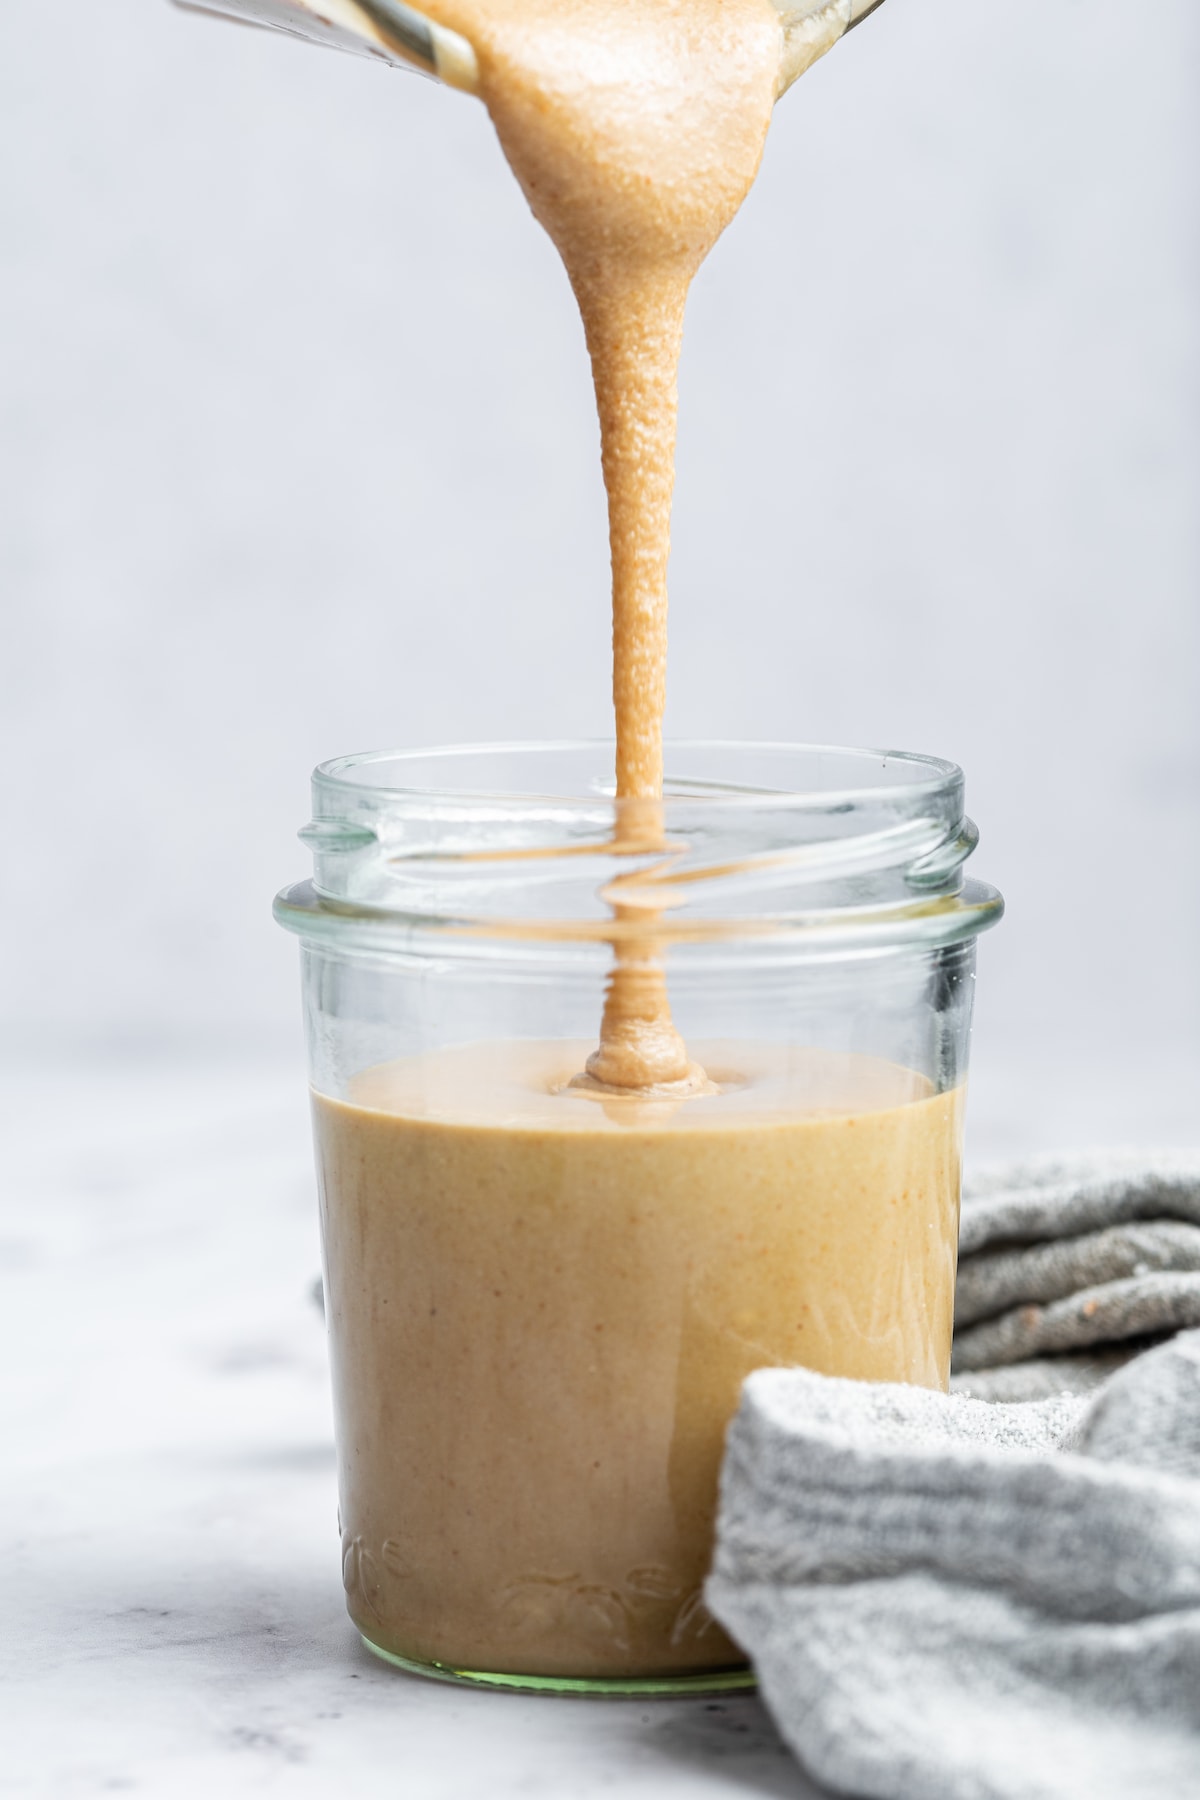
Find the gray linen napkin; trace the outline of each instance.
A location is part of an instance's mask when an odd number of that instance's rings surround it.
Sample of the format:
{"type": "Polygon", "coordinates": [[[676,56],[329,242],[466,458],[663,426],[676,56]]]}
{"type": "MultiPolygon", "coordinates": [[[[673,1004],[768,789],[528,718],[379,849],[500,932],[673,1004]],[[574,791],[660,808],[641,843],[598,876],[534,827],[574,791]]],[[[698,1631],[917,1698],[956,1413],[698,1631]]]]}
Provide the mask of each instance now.
{"type": "Polygon", "coordinates": [[[953,1364],[955,1390],[994,1400],[1034,1399],[1066,1391],[1087,1392],[1133,1356],[1180,1328],[1200,1327],[1200,1156],[1196,1155],[1113,1152],[1068,1158],[1048,1158],[986,1170],[967,1182],[964,1189],[953,1364]]]}
{"type": "Polygon", "coordinates": [[[1091,1396],[1001,1404],[906,1387],[845,1381],[796,1370],[765,1370],[749,1377],[728,1439],[710,1606],[755,1662],[764,1699],[805,1769],[836,1792],[871,1800],[1193,1800],[1200,1795],[1200,1334],[1190,1332],[1136,1359],[1091,1396]]]}
{"type": "Polygon", "coordinates": [[[804,1765],[837,1792],[888,1800],[1200,1800],[1200,1331],[1171,1335],[1200,1321],[1200,1156],[1111,1153],[1010,1165],[978,1175],[964,1192],[952,1394],[838,1380],[799,1371],[762,1371],[749,1379],[728,1442],[710,1606],[756,1662],[765,1700],[804,1765]]]}

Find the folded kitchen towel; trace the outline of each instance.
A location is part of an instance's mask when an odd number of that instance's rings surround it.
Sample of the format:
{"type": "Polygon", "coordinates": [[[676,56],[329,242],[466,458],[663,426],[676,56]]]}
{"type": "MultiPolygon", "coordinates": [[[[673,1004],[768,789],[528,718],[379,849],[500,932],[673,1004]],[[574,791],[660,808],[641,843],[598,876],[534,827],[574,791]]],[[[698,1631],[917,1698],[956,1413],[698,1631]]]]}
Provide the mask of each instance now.
{"type": "Polygon", "coordinates": [[[1009,1164],[969,1179],[964,1189],[953,1363],[955,1390],[980,1398],[1016,1401],[1091,1390],[1132,1357],[1181,1328],[1200,1327],[1200,1155],[1110,1153],[1009,1164]]]}
{"type": "MultiPolygon", "coordinates": [[[[870,1800],[1200,1800],[1200,1331],[1178,1336],[1123,1367],[1093,1394],[1006,1404],[900,1386],[845,1381],[798,1370],[762,1370],[748,1379],[728,1441],[709,1605],[754,1660],[764,1700],[804,1767],[834,1792],[870,1800]]],[[[1033,1199],[1011,1211],[1005,1237],[1035,1241],[1033,1199]]],[[[1082,1234],[1113,1216],[1099,1198],[1094,1215],[1076,1214],[1082,1234]]]]}

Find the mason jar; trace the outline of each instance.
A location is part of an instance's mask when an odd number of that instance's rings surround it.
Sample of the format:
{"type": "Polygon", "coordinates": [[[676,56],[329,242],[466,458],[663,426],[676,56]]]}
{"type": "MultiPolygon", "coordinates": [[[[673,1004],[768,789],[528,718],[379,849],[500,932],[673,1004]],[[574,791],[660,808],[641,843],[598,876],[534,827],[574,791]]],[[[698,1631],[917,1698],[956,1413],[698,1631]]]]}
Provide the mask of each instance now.
{"type": "Polygon", "coordinates": [[[949,1374],[964,1096],[977,938],[1003,911],[999,894],[962,876],[978,834],[964,814],[962,772],[934,757],[866,750],[699,742],[670,745],[662,806],[614,800],[610,746],[571,742],[352,755],[322,765],[313,775],[312,878],[279,895],[275,914],[301,944],[338,1460],[342,1567],[350,1616],[372,1651],[406,1668],[473,1683],[586,1692],[715,1691],[750,1683],[744,1656],[704,1607],[724,1435],[745,1375],[764,1364],[945,1388],[949,1374]],[[691,1082],[622,1089],[588,1075],[607,993],[632,963],[654,982],[695,1071],[691,1082]]]}

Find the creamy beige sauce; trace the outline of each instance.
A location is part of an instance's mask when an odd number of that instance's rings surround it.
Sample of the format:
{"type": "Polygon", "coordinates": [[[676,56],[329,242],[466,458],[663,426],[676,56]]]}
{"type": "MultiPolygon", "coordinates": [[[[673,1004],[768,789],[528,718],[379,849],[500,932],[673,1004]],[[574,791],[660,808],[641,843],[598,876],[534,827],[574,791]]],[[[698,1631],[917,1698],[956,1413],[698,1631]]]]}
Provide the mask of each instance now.
{"type": "Polygon", "coordinates": [[[436,0],[426,10],[467,37],[479,56],[481,92],[522,190],[562,257],[580,308],[593,369],[609,508],[613,591],[613,682],[617,735],[616,791],[620,797],[653,798],[661,794],[667,629],[667,568],[674,469],[677,369],[687,289],[701,262],[744,199],[759,167],[779,78],[784,36],[771,0],[436,0]]]}
{"type": "MultiPolygon", "coordinates": [[[[623,1678],[721,1669],[742,1659],[702,1606],[724,1436],[744,1375],[762,1365],[801,1364],[833,1374],[945,1386],[949,1371],[961,1099],[890,1063],[776,1046],[684,1045],[670,1018],[653,877],[612,882],[614,963],[598,1046],[512,1042],[446,1050],[361,1073],[342,1098],[314,1097],[338,1438],[344,1576],[352,1615],[371,1643],[417,1662],[546,1676],[623,1678]]],[[[783,34],[770,0],[425,0],[426,9],[476,47],[480,89],[529,203],[558,246],[578,301],[592,360],[611,518],[617,840],[633,871],[664,845],[662,731],[677,364],[688,283],[755,178],[780,74],[783,34]]]]}
{"type": "MultiPolygon", "coordinates": [[[[783,28],[771,0],[435,0],[423,10],[468,39],[478,56],[480,91],[522,190],[562,257],[580,309],[593,369],[610,524],[617,797],[624,801],[653,801],[662,794],[667,632],[667,582],[677,403],[677,371],[687,290],[701,262],[742,203],[759,167],[784,58],[783,28]]],[[[587,1065],[592,1079],[620,1088],[703,1082],[672,1022],[656,944],[650,938],[633,952],[616,948],[598,1049],[587,1065]]],[[[633,807],[617,827],[629,846],[654,844],[662,829],[655,811],[633,807]]]]}
{"type": "Polygon", "coordinates": [[[743,1378],[756,1367],[799,1363],[831,1374],[947,1385],[959,1183],[960,1093],[933,1094],[924,1078],[878,1059],[743,1043],[699,1045],[714,1091],[684,1102],[580,1092],[569,1085],[585,1045],[505,1042],[444,1051],[363,1072],[343,1100],[313,1099],[339,1443],[343,1567],[351,1615],[370,1641],[407,1659],[516,1673],[615,1678],[719,1669],[743,1660],[703,1607],[724,1436],[743,1378]]]}

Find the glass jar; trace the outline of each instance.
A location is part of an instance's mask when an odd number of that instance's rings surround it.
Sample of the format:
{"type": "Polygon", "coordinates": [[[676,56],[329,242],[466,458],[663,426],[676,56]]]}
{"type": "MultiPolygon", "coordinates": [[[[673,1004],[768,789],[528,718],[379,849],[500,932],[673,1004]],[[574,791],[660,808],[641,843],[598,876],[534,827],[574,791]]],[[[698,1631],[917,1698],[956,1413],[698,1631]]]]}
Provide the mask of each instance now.
{"type": "Polygon", "coordinates": [[[757,1366],[800,1364],[837,1375],[947,1386],[951,1338],[962,1120],[977,935],[1001,917],[999,894],[961,876],[978,834],[964,815],[961,771],[928,756],[793,746],[689,743],[669,747],[662,808],[613,800],[610,747],[580,743],[355,755],[325,764],[313,775],[312,878],[278,897],[275,916],[301,940],[337,1437],[343,1571],[350,1615],[371,1649],[402,1666],[469,1682],[573,1691],[711,1691],[750,1683],[744,1658],[703,1606],[724,1436],[744,1376],[757,1366]],[[664,975],[674,1022],[701,1074],[688,1090],[617,1091],[584,1075],[616,962],[664,975]]]}

